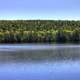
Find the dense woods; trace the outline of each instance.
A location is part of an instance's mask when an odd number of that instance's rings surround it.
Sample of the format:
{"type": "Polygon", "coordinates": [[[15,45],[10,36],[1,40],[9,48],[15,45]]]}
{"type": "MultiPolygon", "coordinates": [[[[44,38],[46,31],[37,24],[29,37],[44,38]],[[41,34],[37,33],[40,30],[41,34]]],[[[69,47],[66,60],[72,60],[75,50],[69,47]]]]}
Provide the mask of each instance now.
{"type": "Polygon", "coordinates": [[[38,43],[49,43],[47,42],[52,43],[70,43],[68,42],[73,43],[79,43],[80,41],[80,21],[69,21],[65,20],[67,21],[57,20],[1,20],[0,23],[0,43],[35,43],[33,42],[38,43]]]}

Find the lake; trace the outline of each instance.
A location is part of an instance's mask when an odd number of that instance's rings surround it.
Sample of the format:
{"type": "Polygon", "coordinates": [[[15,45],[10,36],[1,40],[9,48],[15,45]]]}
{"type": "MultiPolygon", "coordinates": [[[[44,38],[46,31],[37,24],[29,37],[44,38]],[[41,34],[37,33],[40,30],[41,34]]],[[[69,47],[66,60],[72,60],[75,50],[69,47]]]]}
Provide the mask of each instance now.
{"type": "Polygon", "coordinates": [[[80,80],[80,45],[76,44],[56,44],[50,45],[52,44],[1,44],[0,47],[0,80],[80,80]]]}

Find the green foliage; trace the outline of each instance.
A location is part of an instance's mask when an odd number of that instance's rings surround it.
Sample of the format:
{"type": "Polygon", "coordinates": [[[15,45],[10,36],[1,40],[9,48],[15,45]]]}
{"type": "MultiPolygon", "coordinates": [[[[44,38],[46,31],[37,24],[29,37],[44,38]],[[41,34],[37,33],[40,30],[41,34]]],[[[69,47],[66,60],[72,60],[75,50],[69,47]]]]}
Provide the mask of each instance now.
{"type": "Polygon", "coordinates": [[[68,42],[80,42],[80,21],[66,21],[56,20],[58,21],[54,20],[13,20],[11,21],[7,20],[9,21],[5,20],[1,20],[0,23],[0,43],[34,43],[32,42],[40,43],[44,43],[44,42],[46,43],[50,42],[48,43],[55,42],[59,43],[62,42],[60,43],[65,42],[63,43],[68,42]]]}

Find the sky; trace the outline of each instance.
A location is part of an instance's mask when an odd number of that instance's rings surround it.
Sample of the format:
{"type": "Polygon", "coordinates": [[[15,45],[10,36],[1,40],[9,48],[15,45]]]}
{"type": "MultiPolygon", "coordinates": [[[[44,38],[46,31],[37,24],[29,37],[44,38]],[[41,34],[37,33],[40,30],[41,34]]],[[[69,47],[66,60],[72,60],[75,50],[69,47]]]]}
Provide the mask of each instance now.
{"type": "Polygon", "coordinates": [[[80,0],[0,0],[0,20],[14,20],[12,19],[17,20],[22,20],[20,19],[25,20],[23,19],[27,20],[31,20],[33,19],[38,20],[36,19],[40,20],[38,19],[46,20],[50,19],[51,20],[80,20],[80,0]]]}

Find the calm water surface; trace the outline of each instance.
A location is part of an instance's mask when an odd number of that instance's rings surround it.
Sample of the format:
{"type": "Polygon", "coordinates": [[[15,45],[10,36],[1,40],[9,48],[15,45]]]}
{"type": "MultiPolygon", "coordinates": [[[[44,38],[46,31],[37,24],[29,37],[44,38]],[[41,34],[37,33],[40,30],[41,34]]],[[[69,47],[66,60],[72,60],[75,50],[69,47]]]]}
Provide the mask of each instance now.
{"type": "Polygon", "coordinates": [[[54,45],[44,44],[46,45],[42,44],[41,45],[39,44],[7,44],[5,45],[0,45],[0,80],[80,80],[80,45],[70,45],[64,44],[66,45],[61,44],[57,45],[59,44],[54,45]]]}

